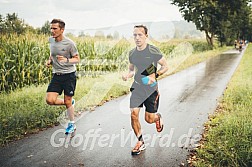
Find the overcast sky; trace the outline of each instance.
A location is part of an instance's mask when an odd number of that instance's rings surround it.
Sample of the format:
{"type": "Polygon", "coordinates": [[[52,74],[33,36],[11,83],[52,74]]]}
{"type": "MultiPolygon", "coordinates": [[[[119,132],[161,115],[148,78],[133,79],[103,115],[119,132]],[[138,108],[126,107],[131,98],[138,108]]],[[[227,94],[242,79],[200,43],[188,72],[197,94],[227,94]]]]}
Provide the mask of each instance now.
{"type": "Polygon", "coordinates": [[[66,23],[66,29],[80,29],[85,30],[85,29],[105,27],[116,25],[120,25],[126,23],[146,21],[174,21],[183,20],[181,15],[179,12],[177,6],[171,5],[169,0],[0,0],[0,14],[4,16],[8,13],[12,13],[14,12],[18,14],[18,17],[24,19],[26,23],[35,27],[41,27],[47,20],[51,20],[54,18],[59,18],[63,19],[66,23]]]}

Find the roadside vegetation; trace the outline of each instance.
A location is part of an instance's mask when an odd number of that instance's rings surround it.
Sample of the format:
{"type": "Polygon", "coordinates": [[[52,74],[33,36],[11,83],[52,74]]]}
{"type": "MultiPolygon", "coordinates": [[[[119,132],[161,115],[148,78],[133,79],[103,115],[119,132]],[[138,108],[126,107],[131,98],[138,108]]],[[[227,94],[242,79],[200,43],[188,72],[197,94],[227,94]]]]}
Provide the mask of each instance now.
{"type": "Polygon", "coordinates": [[[205,166],[231,166],[235,167],[242,166],[247,167],[252,166],[252,105],[252,86],[251,82],[252,78],[252,66],[251,68],[252,61],[251,57],[252,47],[251,43],[247,48],[241,62],[228,85],[223,98],[218,107],[214,115],[210,116],[209,121],[205,125],[205,132],[201,141],[199,148],[196,149],[194,154],[190,157],[189,161],[192,166],[204,167],[205,166]]]}

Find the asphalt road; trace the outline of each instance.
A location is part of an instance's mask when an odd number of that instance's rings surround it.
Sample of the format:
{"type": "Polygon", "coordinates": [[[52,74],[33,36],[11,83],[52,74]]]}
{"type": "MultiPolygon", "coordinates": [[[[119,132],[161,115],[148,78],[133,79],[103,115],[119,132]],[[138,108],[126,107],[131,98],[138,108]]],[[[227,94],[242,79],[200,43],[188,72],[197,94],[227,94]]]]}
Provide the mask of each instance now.
{"type": "Polygon", "coordinates": [[[150,125],[144,121],[144,109],[140,115],[144,138],[147,148],[144,152],[137,156],[131,156],[131,149],[137,142],[130,125],[129,95],[120,97],[116,99],[106,103],[102,106],[97,108],[92,112],[88,112],[80,119],[76,123],[78,129],[75,137],[71,139],[65,137],[63,126],[57,126],[12,143],[7,146],[0,149],[0,166],[6,167],[25,166],[35,167],[40,166],[83,166],[87,167],[110,166],[178,166],[182,163],[186,163],[186,159],[188,154],[188,150],[196,146],[197,142],[200,138],[200,135],[203,131],[203,124],[208,120],[208,115],[214,112],[218,101],[226,87],[243,54],[239,54],[238,51],[233,50],[182,71],[178,73],[165,78],[159,81],[159,86],[161,94],[159,111],[162,115],[164,120],[164,131],[160,134],[157,133],[154,124],[150,125]]]}

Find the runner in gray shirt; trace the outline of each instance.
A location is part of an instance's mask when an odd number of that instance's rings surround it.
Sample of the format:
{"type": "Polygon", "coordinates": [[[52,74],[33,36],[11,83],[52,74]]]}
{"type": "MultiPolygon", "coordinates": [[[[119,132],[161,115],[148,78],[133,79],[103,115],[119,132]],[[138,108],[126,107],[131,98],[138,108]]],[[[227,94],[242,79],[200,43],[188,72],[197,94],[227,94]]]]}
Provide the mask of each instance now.
{"type": "Polygon", "coordinates": [[[65,22],[59,19],[53,19],[51,22],[51,29],[52,37],[49,38],[50,46],[50,56],[46,63],[46,66],[49,67],[52,65],[53,69],[53,76],[51,81],[48,87],[46,97],[46,102],[50,105],[65,105],[67,109],[68,114],[70,121],[66,129],[66,135],[74,132],[76,128],[74,121],[74,108],[73,106],[75,102],[73,98],[76,85],[76,69],[75,64],[80,62],[80,58],[76,46],[73,41],[68,38],[66,38],[63,34],[65,27],[65,22]],[[64,100],[57,97],[62,94],[64,90],[64,100]]]}
{"type": "Polygon", "coordinates": [[[157,80],[157,76],[164,74],[168,70],[167,63],[165,59],[162,55],[158,48],[154,46],[147,43],[148,34],[148,30],[146,26],[142,25],[138,25],[134,27],[134,31],[133,33],[136,46],[129,54],[129,72],[121,77],[125,81],[134,76],[134,81],[131,87],[130,107],[131,113],[131,124],[138,141],[136,145],[133,149],[131,153],[133,155],[139,155],[145,148],[144,140],[143,140],[140,122],[139,117],[140,108],[145,107],[145,121],[150,124],[155,123],[157,131],[160,132],[163,130],[163,120],[160,113],[157,113],[159,104],[159,94],[157,80]],[[157,64],[161,65],[161,69],[157,69],[157,64]]]}
{"type": "Polygon", "coordinates": [[[64,36],[63,37],[62,41],[54,41],[56,40],[52,37],[49,38],[50,46],[50,50],[53,63],[52,65],[53,69],[53,73],[63,73],[63,74],[75,72],[76,71],[76,67],[74,63],[69,63],[62,61],[64,62],[59,62],[57,57],[60,55],[64,57],[64,58],[71,59],[74,55],[78,55],[78,52],[76,47],[73,41],[70,39],[64,36]]]}

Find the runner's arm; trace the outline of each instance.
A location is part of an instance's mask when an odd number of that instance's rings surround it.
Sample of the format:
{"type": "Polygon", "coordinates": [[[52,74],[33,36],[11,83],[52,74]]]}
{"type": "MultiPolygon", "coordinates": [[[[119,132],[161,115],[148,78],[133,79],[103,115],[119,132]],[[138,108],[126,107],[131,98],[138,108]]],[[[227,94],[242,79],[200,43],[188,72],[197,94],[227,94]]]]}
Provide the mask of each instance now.
{"type": "Polygon", "coordinates": [[[128,74],[123,75],[122,78],[124,81],[127,81],[128,78],[132,78],[133,77],[135,73],[134,72],[134,65],[132,64],[129,65],[129,70],[128,74]]]}
{"type": "Polygon", "coordinates": [[[164,74],[168,69],[168,65],[166,60],[163,56],[158,62],[159,65],[160,63],[161,67],[157,72],[158,77],[159,76],[164,74]]]}
{"type": "Polygon", "coordinates": [[[80,58],[78,54],[75,55],[71,57],[73,58],[67,58],[63,56],[59,55],[57,55],[57,57],[58,61],[63,63],[64,62],[65,63],[76,64],[80,62],[80,58]]]}
{"type": "Polygon", "coordinates": [[[48,61],[47,59],[45,64],[47,67],[51,67],[50,66],[52,63],[52,56],[50,54],[48,61]]]}
{"type": "Polygon", "coordinates": [[[80,56],[77,54],[75,55],[71,58],[69,59],[69,63],[75,64],[80,62],[80,56]]]}

